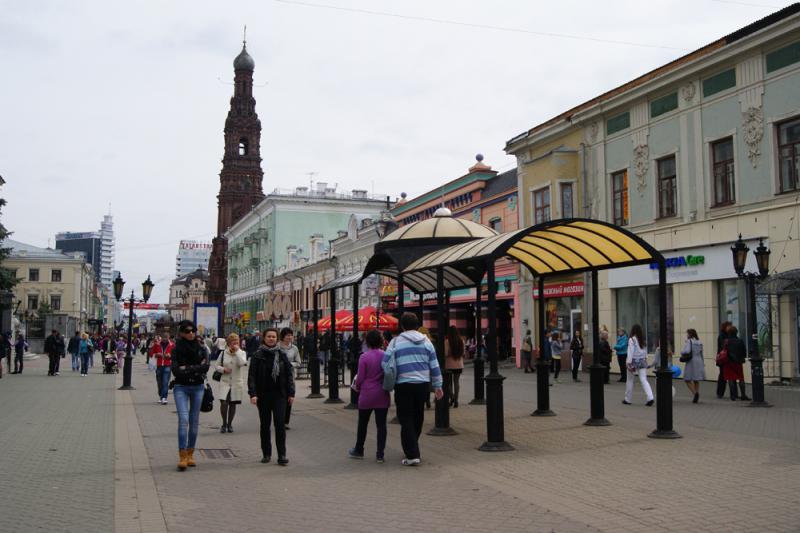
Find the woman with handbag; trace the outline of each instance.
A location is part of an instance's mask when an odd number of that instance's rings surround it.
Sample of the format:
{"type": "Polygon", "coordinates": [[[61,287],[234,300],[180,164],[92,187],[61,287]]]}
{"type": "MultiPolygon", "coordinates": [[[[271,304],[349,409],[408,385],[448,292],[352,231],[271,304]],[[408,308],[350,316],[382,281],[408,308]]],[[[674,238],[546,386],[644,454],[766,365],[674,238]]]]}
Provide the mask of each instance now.
{"type": "Polygon", "coordinates": [[[639,324],[635,324],[631,329],[628,343],[626,388],[624,398],[622,403],[626,405],[631,405],[634,385],[634,377],[638,377],[647,399],[646,406],[652,406],[654,402],[654,398],[652,390],[647,378],[647,353],[645,348],[644,339],[642,328],[639,324]]]}
{"type": "Polygon", "coordinates": [[[531,330],[527,329],[525,334],[522,340],[522,344],[521,353],[523,361],[524,367],[524,372],[529,373],[534,372],[532,365],[532,354],[533,350],[531,334],[531,330]]]}
{"type": "Polygon", "coordinates": [[[699,399],[699,390],[700,382],[705,380],[705,367],[703,359],[703,345],[699,338],[695,329],[691,328],[687,330],[687,338],[681,352],[680,362],[685,363],[684,372],[684,380],[688,388],[693,395],[692,403],[698,403],[699,399]]]}
{"type": "MultiPolygon", "coordinates": [[[[716,353],[719,354],[726,347],[728,336],[728,328],[733,324],[729,321],[725,321],[720,326],[720,332],[717,339],[717,348],[716,353]]],[[[723,365],[717,364],[718,370],[718,375],[716,395],[718,399],[722,399],[724,397],[727,384],[723,371],[723,365]]]]}
{"type": "Polygon", "coordinates": [[[246,390],[246,372],[243,368],[247,366],[247,354],[240,346],[240,337],[235,333],[230,333],[226,339],[226,347],[219,355],[212,379],[220,382],[219,394],[220,400],[220,411],[222,422],[219,433],[233,433],[232,422],[236,413],[236,406],[242,403],[246,390]]]}
{"type": "Polygon", "coordinates": [[[726,355],[722,362],[723,375],[729,386],[730,392],[730,400],[734,401],[738,399],[749,402],[750,398],[746,395],[746,388],[743,370],[743,364],[746,359],[746,348],[744,343],[738,336],[738,329],[732,325],[728,327],[728,337],[725,349],[726,355]],[[741,392],[741,396],[738,395],[737,386],[737,381],[741,392]]]}
{"type": "Polygon", "coordinates": [[[578,377],[579,368],[583,357],[584,346],[580,331],[576,330],[574,333],[573,339],[570,345],[571,353],[571,359],[572,367],[571,367],[573,382],[582,382],[578,377]]]}
{"type": "Polygon", "coordinates": [[[384,453],[387,435],[387,415],[390,404],[390,395],[383,387],[384,372],[381,365],[384,356],[382,335],[376,330],[369,330],[366,335],[366,344],[368,349],[359,359],[356,377],[353,387],[359,394],[358,399],[359,412],[356,445],[348,451],[349,457],[355,459],[364,459],[364,448],[370,417],[374,410],[377,436],[376,461],[381,464],[384,460],[384,453]]]}
{"type": "Polygon", "coordinates": [[[193,322],[189,320],[184,320],[179,323],[179,336],[172,351],[171,364],[171,371],[174,377],[174,384],[173,395],[175,401],[178,418],[178,434],[179,454],[178,471],[184,471],[188,467],[196,466],[193,454],[199,430],[199,415],[205,392],[204,385],[209,366],[206,350],[198,342],[195,335],[196,330],[193,322]]]}

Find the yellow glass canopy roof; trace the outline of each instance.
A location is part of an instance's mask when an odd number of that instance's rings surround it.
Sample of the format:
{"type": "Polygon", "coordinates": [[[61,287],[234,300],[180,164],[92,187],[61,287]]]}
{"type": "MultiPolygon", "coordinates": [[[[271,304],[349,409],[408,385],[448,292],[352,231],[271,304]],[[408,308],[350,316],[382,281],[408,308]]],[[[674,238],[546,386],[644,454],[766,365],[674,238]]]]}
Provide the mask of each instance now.
{"type": "Polygon", "coordinates": [[[445,238],[482,238],[497,235],[496,231],[486,226],[468,220],[453,217],[448,209],[442,207],[430,218],[412,223],[399,228],[383,238],[381,242],[386,243],[393,241],[416,239],[445,238]]]}
{"type": "Polygon", "coordinates": [[[507,256],[517,260],[537,276],[579,271],[595,270],[655,262],[664,258],[657,250],[634,234],[617,226],[591,219],[564,219],[552,221],[515,231],[458,244],[430,253],[415,261],[404,270],[404,275],[417,274],[442,268],[447,272],[457,271],[463,273],[476,268],[477,264],[507,256]]]}

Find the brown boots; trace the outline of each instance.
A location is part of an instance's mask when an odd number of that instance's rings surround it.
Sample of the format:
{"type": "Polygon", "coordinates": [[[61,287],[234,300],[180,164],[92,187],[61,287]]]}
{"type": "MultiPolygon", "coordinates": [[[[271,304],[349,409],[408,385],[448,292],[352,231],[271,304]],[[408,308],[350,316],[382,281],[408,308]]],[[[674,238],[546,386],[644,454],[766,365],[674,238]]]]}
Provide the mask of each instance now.
{"type": "Polygon", "coordinates": [[[186,449],[179,449],[179,461],[177,467],[179,471],[183,471],[187,469],[188,465],[188,453],[186,449]]]}
{"type": "Polygon", "coordinates": [[[190,467],[196,467],[197,465],[193,457],[194,448],[187,448],[186,451],[187,465],[190,467]]]}

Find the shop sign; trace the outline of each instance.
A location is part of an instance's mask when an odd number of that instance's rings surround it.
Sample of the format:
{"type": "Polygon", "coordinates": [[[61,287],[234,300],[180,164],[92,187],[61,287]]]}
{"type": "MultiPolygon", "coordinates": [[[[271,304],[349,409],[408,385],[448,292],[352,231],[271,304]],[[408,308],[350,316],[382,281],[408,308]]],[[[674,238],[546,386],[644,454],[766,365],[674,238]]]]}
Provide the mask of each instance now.
{"type": "MultiPolygon", "coordinates": [[[[557,298],[579,296],[584,296],[584,282],[572,282],[570,283],[565,283],[545,285],[544,290],[545,298],[557,298]]],[[[538,288],[533,288],[533,298],[538,300],[538,288]]]]}
{"type": "MultiPolygon", "coordinates": [[[[701,255],[687,255],[685,256],[669,257],[665,259],[666,268],[672,268],[705,265],[705,256],[701,255]]],[[[650,263],[650,270],[658,270],[658,264],[656,263],[650,263]]]]}

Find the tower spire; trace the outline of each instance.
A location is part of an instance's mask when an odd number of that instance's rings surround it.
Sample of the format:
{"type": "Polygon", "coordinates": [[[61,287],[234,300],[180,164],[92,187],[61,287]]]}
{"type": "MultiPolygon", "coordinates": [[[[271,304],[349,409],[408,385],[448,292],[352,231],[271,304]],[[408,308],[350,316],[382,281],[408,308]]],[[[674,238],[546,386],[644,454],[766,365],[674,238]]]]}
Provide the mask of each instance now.
{"type": "Polygon", "coordinates": [[[243,46],[247,47],[246,46],[246,24],[244,25],[243,34],[243,46]]]}

